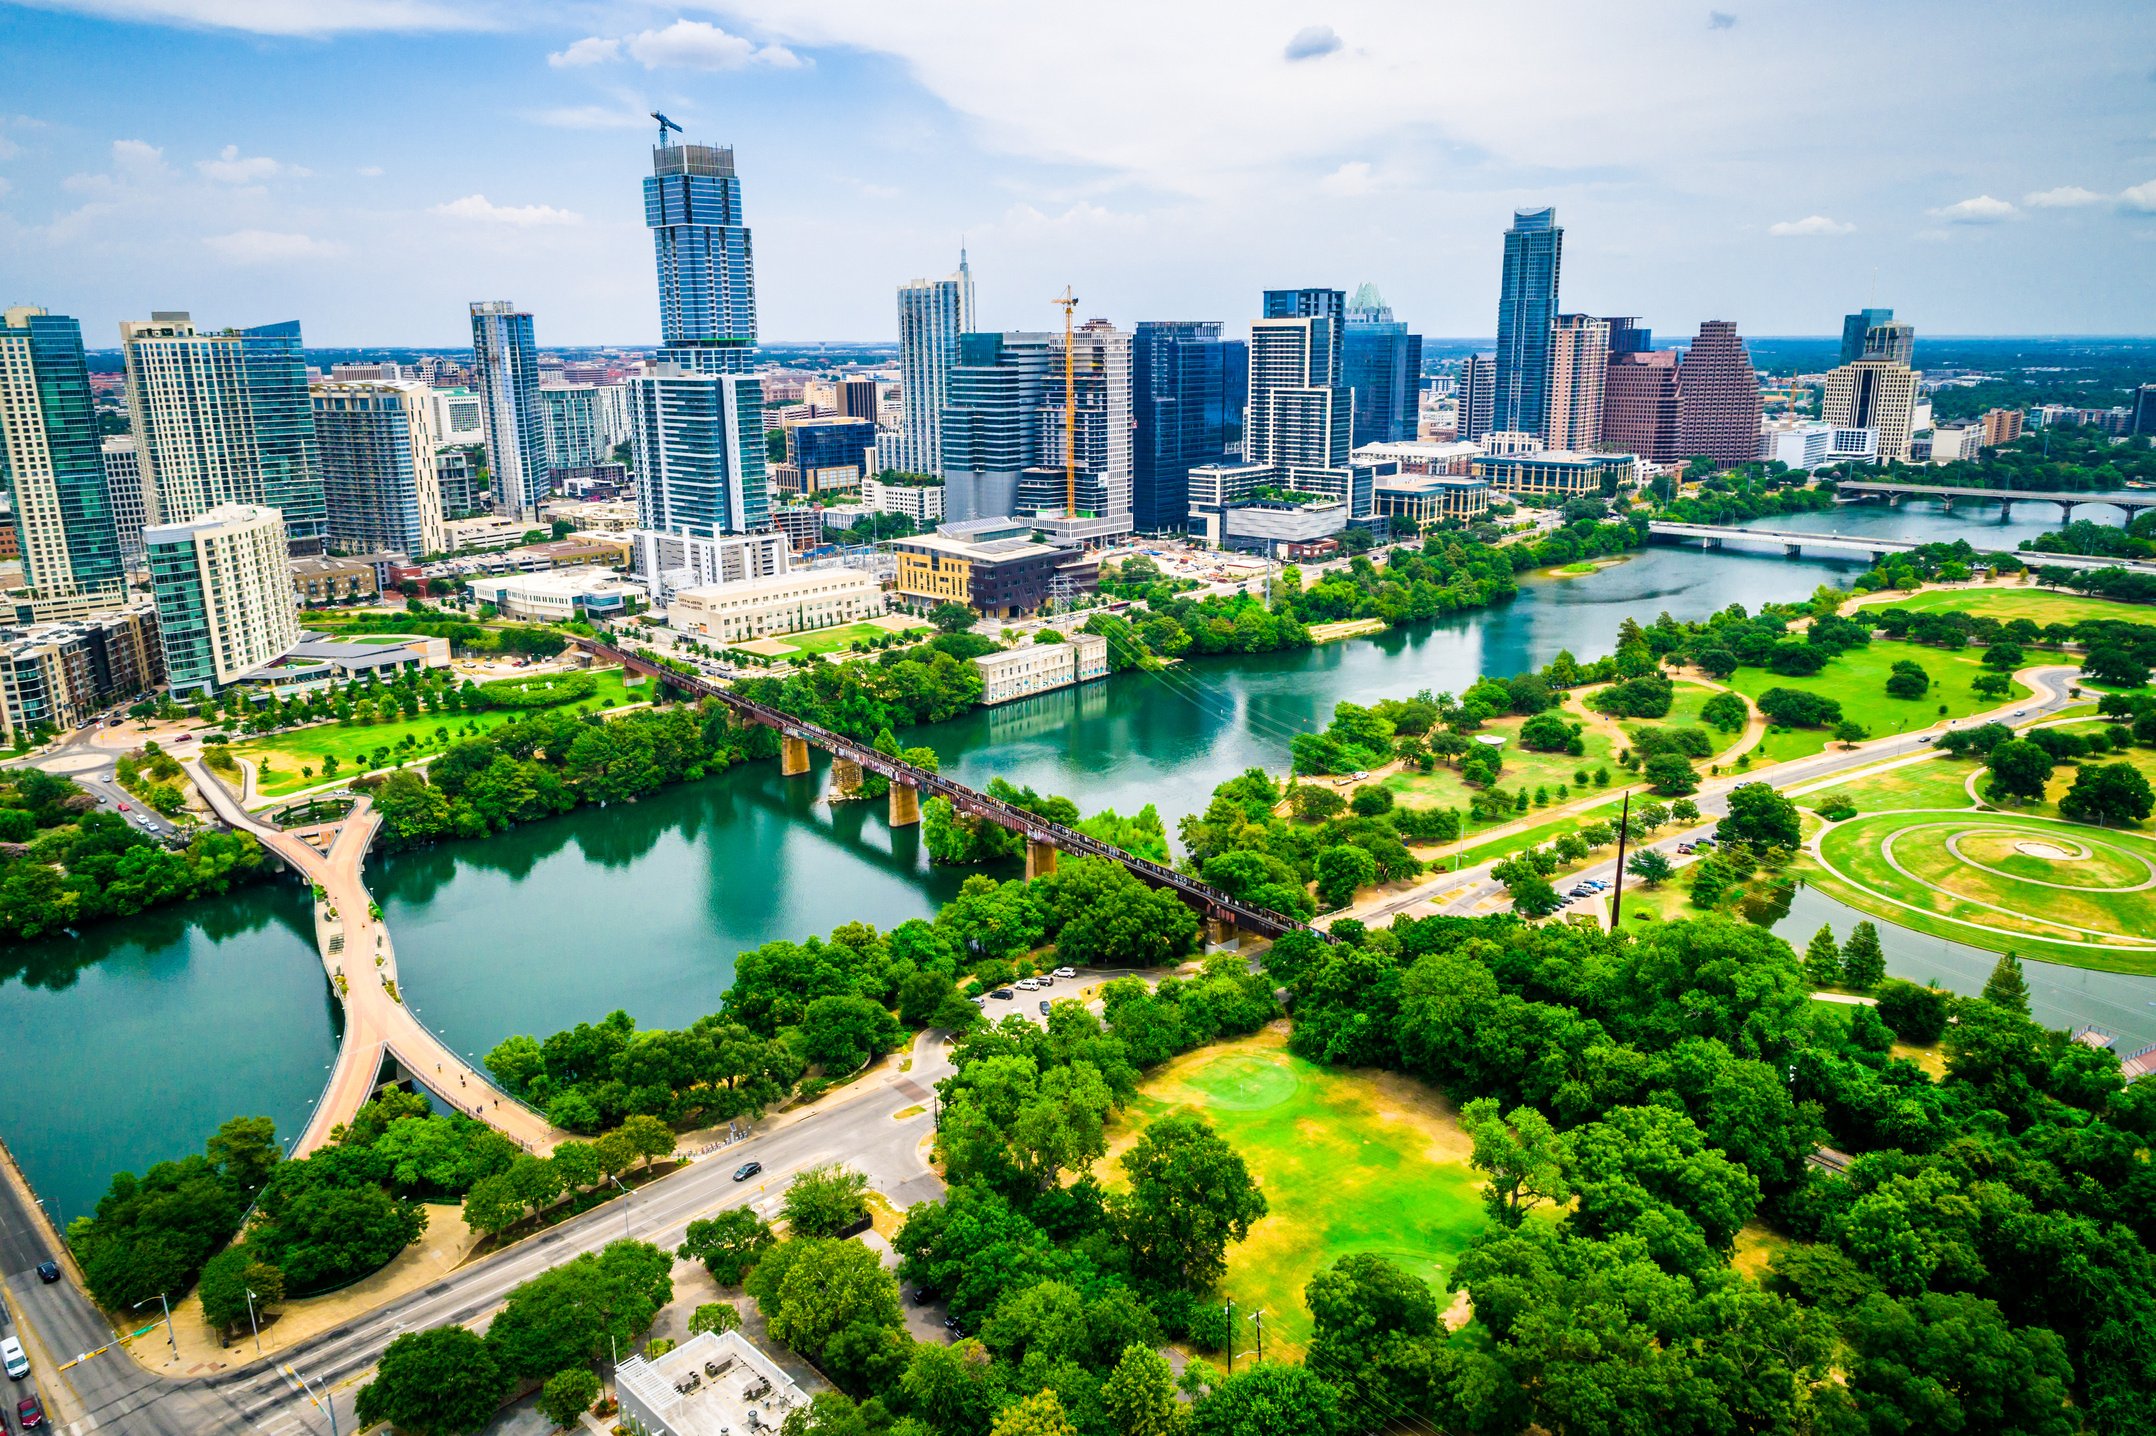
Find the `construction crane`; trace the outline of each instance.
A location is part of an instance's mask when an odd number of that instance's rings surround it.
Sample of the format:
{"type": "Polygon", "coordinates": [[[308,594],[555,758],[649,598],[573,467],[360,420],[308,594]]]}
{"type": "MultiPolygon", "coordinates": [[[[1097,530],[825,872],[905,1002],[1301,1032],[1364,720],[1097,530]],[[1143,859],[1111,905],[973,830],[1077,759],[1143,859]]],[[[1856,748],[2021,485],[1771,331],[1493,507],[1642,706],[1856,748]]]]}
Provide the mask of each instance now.
{"type": "Polygon", "coordinates": [[[682,127],[673,122],[661,112],[650,112],[650,118],[656,120],[659,126],[658,143],[661,148],[667,147],[668,143],[667,135],[669,131],[686,134],[682,127]]]}
{"type": "Polygon", "coordinates": [[[1065,332],[1064,337],[1065,378],[1066,518],[1074,535],[1076,530],[1075,478],[1076,468],[1075,435],[1075,390],[1073,336],[1073,315],[1078,299],[1067,284],[1065,293],[1052,301],[1064,309],[1065,332]]]}

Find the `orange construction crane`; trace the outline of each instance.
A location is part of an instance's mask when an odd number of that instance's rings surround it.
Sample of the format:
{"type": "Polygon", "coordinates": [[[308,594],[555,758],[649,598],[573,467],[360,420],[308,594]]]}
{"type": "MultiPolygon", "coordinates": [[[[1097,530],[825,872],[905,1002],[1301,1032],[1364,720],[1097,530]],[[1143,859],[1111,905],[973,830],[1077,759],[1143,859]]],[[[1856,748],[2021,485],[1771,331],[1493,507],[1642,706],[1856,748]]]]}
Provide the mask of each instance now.
{"type": "Polygon", "coordinates": [[[1052,301],[1065,309],[1065,376],[1066,519],[1074,532],[1076,515],[1075,494],[1076,455],[1075,450],[1075,393],[1073,331],[1073,313],[1079,300],[1067,284],[1064,294],[1052,301]]]}

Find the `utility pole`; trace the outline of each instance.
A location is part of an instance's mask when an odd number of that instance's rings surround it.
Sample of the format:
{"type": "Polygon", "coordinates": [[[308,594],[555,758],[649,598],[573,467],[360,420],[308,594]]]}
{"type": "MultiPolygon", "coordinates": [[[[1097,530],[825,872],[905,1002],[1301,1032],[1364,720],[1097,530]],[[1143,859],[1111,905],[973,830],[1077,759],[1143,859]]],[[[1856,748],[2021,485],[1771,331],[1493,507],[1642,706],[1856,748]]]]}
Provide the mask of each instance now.
{"type": "Polygon", "coordinates": [[[1249,1317],[1257,1331],[1257,1359],[1261,1365],[1263,1361],[1263,1312],[1262,1308],[1254,1310],[1249,1317]]]}
{"type": "Polygon", "coordinates": [[[631,1192],[615,1177],[610,1174],[608,1179],[612,1182],[623,1195],[624,1205],[622,1211],[624,1222],[624,1239],[631,1239],[629,1200],[631,1192]]]}
{"type": "Polygon", "coordinates": [[[1225,1307],[1227,1318],[1227,1354],[1226,1358],[1227,1376],[1232,1378],[1234,1350],[1233,1331],[1233,1300],[1230,1296],[1226,1301],[1225,1307]]]}
{"type": "Polygon", "coordinates": [[[1615,934],[1619,929],[1625,860],[1628,834],[1629,794],[1628,789],[1624,794],[1620,820],[1616,873],[1612,899],[1611,920],[1611,931],[1615,934]]]}
{"type": "MultiPolygon", "coordinates": [[[[161,1292],[156,1299],[160,1305],[163,1312],[163,1319],[167,1329],[174,1362],[177,1363],[179,1356],[176,1339],[166,1294],[161,1292]]],[[[133,1304],[134,1309],[141,1309],[149,1304],[149,1298],[133,1304]]]]}
{"type": "Polygon", "coordinates": [[[317,1397],[314,1387],[289,1362],[282,1369],[298,1386],[303,1396],[320,1410],[326,1413],[332,1436],[339,1436],[334,1403],[334,1396],[326,1384],[322,1388],[321,1395],[317,1397]]]}

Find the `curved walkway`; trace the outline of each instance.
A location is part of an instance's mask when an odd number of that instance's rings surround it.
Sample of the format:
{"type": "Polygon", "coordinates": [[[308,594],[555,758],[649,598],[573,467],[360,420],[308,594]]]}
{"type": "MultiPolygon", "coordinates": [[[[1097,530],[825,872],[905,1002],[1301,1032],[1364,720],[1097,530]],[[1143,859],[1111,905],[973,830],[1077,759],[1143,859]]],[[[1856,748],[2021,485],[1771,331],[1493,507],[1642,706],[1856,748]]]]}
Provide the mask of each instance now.
{"type": "Polygon", "coordinates": [[[394,951],[385,925],[376,915],[362,876],[364,857],[380,821],[369,799],[362,798],[343,821],[311,831],[324,846],[261,822],[197,759],[183,764],[220,819],[235,829],[246,831],[309,880],[318,892],[314,906],[317,941],[325,970],[343,1006],[345,1025],[335,1066],[292,1156],[302,1156],[328,1143],[333,1128],[349,1120],[374,1093],[385,1057],[446,1103],[498,1129],[531,1152],[544,1154],[570,1135],[552,1126],[543,1116],[497,1090],[489,1079],[418,1021],[399,993],[394,951]]]}

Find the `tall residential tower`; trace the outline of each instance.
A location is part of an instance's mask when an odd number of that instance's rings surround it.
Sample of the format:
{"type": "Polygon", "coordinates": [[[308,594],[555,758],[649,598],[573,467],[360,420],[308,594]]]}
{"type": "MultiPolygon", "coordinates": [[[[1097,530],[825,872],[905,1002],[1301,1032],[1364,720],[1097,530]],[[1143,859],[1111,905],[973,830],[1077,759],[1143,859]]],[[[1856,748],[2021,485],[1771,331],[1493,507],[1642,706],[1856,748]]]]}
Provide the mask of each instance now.
{"type": "MultiPolygon", "coordinates": [[[[1551,325],[1557,316],[1563,231],[1556,221],[1554,208],[1515,211],[1513,224],[1505,233],[1497,334],[1491,426],[1496,431],[1542,434],[1547,422],[1547,390],[1551,325]]],[[[1480,439],[1480,431],[1462,436],[1480,439]]]]}
{"type": "Polygon", "coordinates": [[[94,414],[79,323],[34,307],[17,307],[0,314],[0,473],[11,496],[23,572],[33,598],[104,600],[117,604],[123,596],[124,567],[94,414]]]}
{"type": "Polygon", "coordinates": [[[691,372],[747,373],[757,335],[752,243],[743,215],[741,190],[731,146],[667,143],[663,142],[652,150],[652,174],[643,180],[645,220],[654,237],[661,321],[661,360],[691,372]]]}
{"type": "Polygon", "coordinates": [[[504,516],[536,523],[539,503],[549,490],[545,415],[539,395],[539,376],[532,314],[505,300],[474,302],[470,305],[475,371],[496,508],[504,516]]]}
{"type": "Polygon", "coordinates": [[[959,336],[975,329],[974,285],[963,246],[957,272],[941,280],[915,279],[898,289],[902,413],[896,467],[907,472],[943,475],[941,446],[942,412],[949,400],[951,371],[958,362],[959,336]]]}

